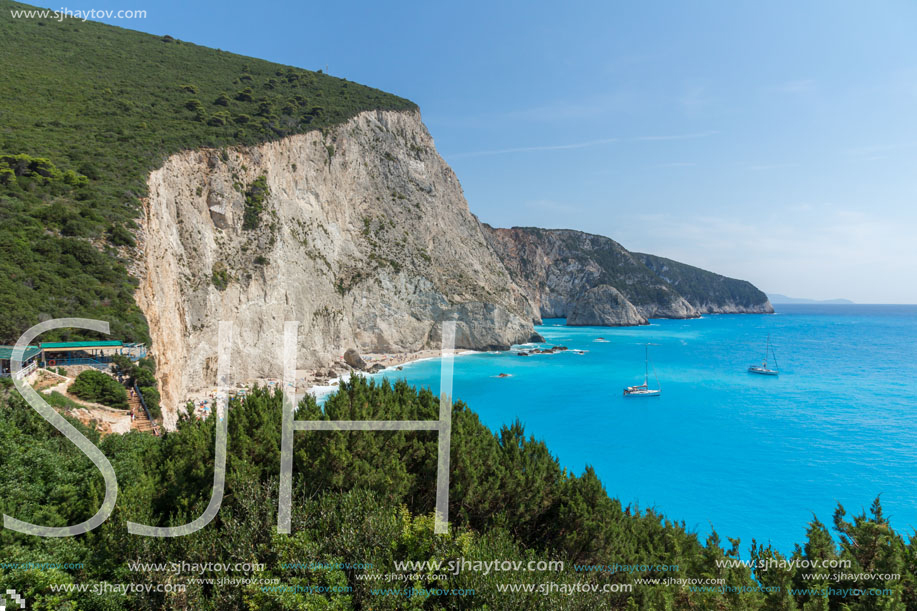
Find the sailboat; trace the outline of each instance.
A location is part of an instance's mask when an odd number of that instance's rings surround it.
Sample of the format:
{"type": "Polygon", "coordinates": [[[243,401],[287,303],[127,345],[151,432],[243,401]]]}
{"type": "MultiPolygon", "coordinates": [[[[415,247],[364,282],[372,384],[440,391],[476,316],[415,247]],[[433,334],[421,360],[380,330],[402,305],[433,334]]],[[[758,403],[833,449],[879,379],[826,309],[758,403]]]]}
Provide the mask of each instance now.
{"type": "Polygon", "coordinates": [[[748,372],[757,374],[777,376],[779,372],[775,353],[769,342],[769,333],[767,337],[765,355],[761,365],[748,366],[748,372]],[[773,353],[774,369],[770,369],[768,366],[768,355],[773,353]]]}
{"type": "Polygon", "coordinates": [[[649,342],[645,346],[645,376],[643,385],[628,386],[623,389],[623,397],[645,397],[660,396],[661,392],[661,387],[658,387],[658,378],[657,381],[657,388],[653,389],[649,388],[648,383],[648,350],[649,342]]]}

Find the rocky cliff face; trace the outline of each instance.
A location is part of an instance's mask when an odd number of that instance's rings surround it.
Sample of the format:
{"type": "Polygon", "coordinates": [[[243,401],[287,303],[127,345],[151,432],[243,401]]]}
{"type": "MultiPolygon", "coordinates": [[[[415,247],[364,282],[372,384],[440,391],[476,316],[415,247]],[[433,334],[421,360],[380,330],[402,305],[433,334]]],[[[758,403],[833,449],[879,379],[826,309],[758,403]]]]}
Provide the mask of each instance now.
{"type": "Polygon", "coordinates": [[[438,346],[441,320],[457,320],[457,347],[472,349],[504,348],[531,339],[536,313],[528,295],[517,286],[491,248],[481,226],[468,209],[456,176],[438,154],[417,112],[367,112],[332,130],[299,135],[252,148],[190,151],[172,156],[149,177],[149,196],[145,203],[142,282],[137,298],[149,322],[164,404],[171,411],[192,391],[207,388],[215,383],[217,331],[219,320],[234,320],[232,363],[234,380],[281,376],[282,323],[287,320],[301,320],[298,368],[322,367],[352,347],[362,351],[403,352],[438,346]]]}
{"type": "Polygon", "coordinates": [[[566,324],[572,326],[631,326],[645,323],[645,319],[641,316],[635,307],[615,288],[606,284],[601,284],[587,290],[573,301],[570,311],[567,315],[566,324]]]}
{"type": "Polygon", "coordinates": [[[688,265],[654,255],[634,253],[635,257],[682,295],[699,314],[712,313],[774,313],[773,308],[765,294],[749,282],[730,278],[716,274],[688,265]]]}
{"type": "Polygon", "coordinates": [[[608,238],[571,230],[547,230],[535,228],[487,229],[491,243],[517,283],[528,292],[542,317],[567,317],[570,324],[570,314],[575,312],[574,323],[616,326],[646,324],[649,317],[683,318],[696,316],[694,309],[674,290],[618,243],[608,238]],[[607,303],[600,303],[599,294],[613,299],[607,303]],[[607,286],[596,294],[591,288],[607,286]]]}
{"type": "Polygon", "coordinates": [[[297,368],[323,368],[350,349],[375,352],[411,352],[439,346],[442,321],[457,320],[456,348],[501,349],[533,339],[533,323],[544,317],[566,317],[571,325],[639,325],[651,317],[688,318],[707,312],[772,312],[765,295],[750,285],[665,259],[632,253],[610,238],[574,231],[529,228],[495,229],[480,223],[469,211],[456,176],[438,155],[418,113],[373,111],[360,114],[343,125],[249,148],[190,151],[174,155],[149,176],[149,197],[144,203],[142,259],[136,268],[143,281],[136,297],[149,322],[167,425],[189,393],[212,387],[215,381],[218,321],[233,320],[232,378],[240,381],[279,376],[284,321],[301,321],[297,368]]]}
{"type": "Polygon", "coordinates": [[[630,252],[613,240],[605,237],[571,230],[549,230],[534,228],[495,229],[485,225],[488,238],[516,283],[526,291],[542,317],[567,317],[568,324],[616,326],[646,324],[648,318],[693,318],[705,313],[773,312],[766,295],[745,281],[735,280],[666,259],[630,252]]]}

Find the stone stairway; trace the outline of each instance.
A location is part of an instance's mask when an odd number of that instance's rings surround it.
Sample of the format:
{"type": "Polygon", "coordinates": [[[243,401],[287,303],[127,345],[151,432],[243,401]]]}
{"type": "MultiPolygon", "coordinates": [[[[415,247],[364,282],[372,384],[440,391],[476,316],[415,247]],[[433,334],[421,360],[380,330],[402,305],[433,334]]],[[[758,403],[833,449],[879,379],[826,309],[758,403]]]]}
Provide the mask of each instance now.
{"type": "Polygon", "coordinates": [[[154,433],[154,428],[138,398],[136,395],[129,398],[130,409],[134,411],[135,417],[132,423],[131,429],[145,432],[154,433]]]}

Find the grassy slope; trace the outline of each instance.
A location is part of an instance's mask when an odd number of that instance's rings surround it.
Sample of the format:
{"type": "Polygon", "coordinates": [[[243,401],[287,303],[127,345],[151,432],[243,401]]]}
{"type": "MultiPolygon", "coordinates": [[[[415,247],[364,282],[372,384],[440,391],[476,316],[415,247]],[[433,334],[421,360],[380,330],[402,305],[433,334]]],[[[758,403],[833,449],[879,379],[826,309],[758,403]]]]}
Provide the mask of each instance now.
{"type": "MultiPolygon", "coordinates": [[[[132,298],[134,287],[116,247],[129,245],[140,198],[146,193],[146,174],[160,165],[167,156],[183,149],[251,144],[336,125],[367,109],[409,110],[417,107],[410,101],[342,79],[98,23],[64,20],[12,19],[9,10],[32,7],[0,0],[0,156],[22,154],[46,159],[61,172],[71,170],[89,179],[86,185],[39,177],[20,167],[17,176],[0,185],[0,329],[0,342],[10,342],[42,315],[95,317],[111,321],[113,335],[121,339],[148,340],[146,323],[132,298]]],[[[0,162],[0,172],[11,165],[0,162]]]]}

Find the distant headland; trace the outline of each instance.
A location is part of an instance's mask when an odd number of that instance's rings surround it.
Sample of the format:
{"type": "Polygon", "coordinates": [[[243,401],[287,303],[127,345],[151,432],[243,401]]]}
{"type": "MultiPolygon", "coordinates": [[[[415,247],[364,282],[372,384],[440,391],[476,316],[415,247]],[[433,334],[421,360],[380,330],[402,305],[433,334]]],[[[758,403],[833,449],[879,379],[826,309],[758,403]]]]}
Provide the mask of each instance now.
{"type": "Polygon", "coordinates": [[[846,305],[856,303],[848,299],[840,298],[823,300],[819,300],[807,298],[790,297],[782,294],[774,293],[767,293],[768,299],[772,305],[783,304],[809,304],[832,305],[846,305]]]}

